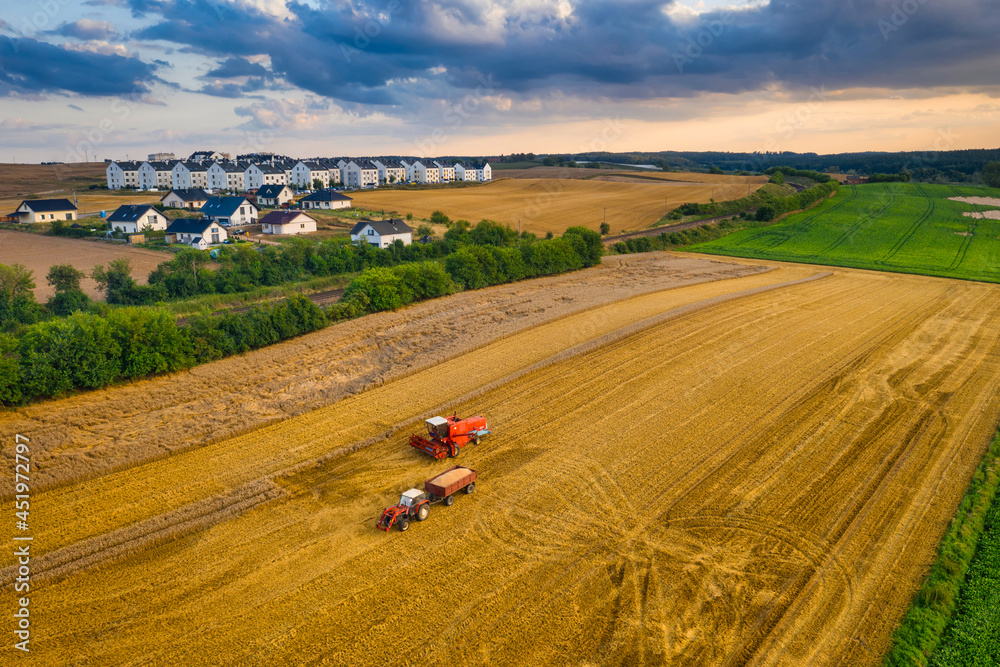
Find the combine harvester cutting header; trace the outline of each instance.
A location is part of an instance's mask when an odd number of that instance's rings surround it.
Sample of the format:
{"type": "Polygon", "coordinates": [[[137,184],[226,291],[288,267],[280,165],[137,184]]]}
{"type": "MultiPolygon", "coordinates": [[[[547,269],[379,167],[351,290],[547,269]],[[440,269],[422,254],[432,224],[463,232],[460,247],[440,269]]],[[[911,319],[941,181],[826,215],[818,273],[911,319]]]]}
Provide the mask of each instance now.
{"type": "Polygon", "coordinates": [[[453,458],[458,456],[461,449],[471,441],[479,445],[480,437],[491,434],[485,418],[481,416],[475,416],[460,420],[455,414],[449,417],[442,417],[438,416],[425,420],[430,438],[425,438],[416,434],[410,436],[410,445],[427,453],[436,459],[443,459],[449,456],[453,458]]]}

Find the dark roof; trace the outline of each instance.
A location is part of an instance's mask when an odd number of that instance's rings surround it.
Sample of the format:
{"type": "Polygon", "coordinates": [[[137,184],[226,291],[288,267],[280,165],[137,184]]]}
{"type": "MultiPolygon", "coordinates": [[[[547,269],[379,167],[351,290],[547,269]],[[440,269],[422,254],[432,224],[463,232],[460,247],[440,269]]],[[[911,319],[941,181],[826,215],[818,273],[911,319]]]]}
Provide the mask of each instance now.
{"type": "Polygon", "coordinates": [[[208,200],[210,196],[202,189],[174,189],[162,198],[161,197],[161,202],[171,194],[177,195],[181,200],[186,202],[193,201],[204,201],[208,200]]]}
{"type": "Polygon", "coordinates": [[[216,161],[215,164],[222,168],[229,173],[234,173],[238,172],[241,173],[245,171],[245,167],[243,167],[236,163],[216,161]]]}
{"type": "Polygon", "coordinates": [[[402,219],[389,219],[391,220],[371,221],[359,221],[351,231],[351,235],[356,235],[367,226],[371,226],[380,236],[401,234],[413,231],[402,219]]]}
{"type": "Polygon", "coordinates": [[[122,205],[106,219],[110,222],[136,222],[148,212],[153,207],[149,205],[122,205]]]}
{"type": "Polygon", "coordinates": [[[276,199],[282,190],[288,188],[288,186],[284,184],[269,184],[261,186],[257,191],[256,198],[261,198],[276,199]]]}
{"type": "Polygon", "coordinates": [[[179,218],[169,224],[166,231],[169,233],[179,233],[202,234],[215,222],[206,218],[179,218]]]}
{"type": "Polygon", "coordinates": [[[157,171],[172,171],[173,166],[170,162],[160,161],[148,161],[147,163],[157,171]]]}
{"type": "Polygon", "coordinates": [[[183,161],[178,164],[183,164],[189,171],[194,172],[198,172],[207,171],[207,166],[203,164],[196,162],[187,161],[183,161]]]}
{"type": "Polygon", "coordinates": [[[267,174],[282,174],[286,171],[284,169],[278,166],[273,165],[266,163],[263,163],[255,165],[260,169],[262,173],[267,174]]]}
{"type": "Polygon", "coordinates": [[[301,211],[292,211],[276,210],[268,213],[258,220],[258,224],[272,224],[281,225],[290,223],[300,216],[304,216],[314,221],[316,219],[301,211]]]}
{"type": "Polygon", "coordinates": [[[141,164],[140,162],[132,161],[114,161],[114,164],[116,164],[124,171],[137,171],[141,164]]]}
{"type": "Polygon", "coordinates": [[[363,170],[377,170],[377,168],[370,160],[366,159],[354,159],[350,161],[363,170]]]}
{"type": "Polygon", "coordinates": [[[352,201],[352,198],[337,192],[331,189],[324,189],[316,192],[303,198],[299,201],[321,202],[319,201],[352,201]]]}
{"type": "Polygon", "coordinates": [[[248,200],[244,197],[240,196],[229,196],[225,197],[211,197],[201,209],[202,213],[207,216],[219,216],[228,217],[233,215],[239,207],[245,204],[249,204],[248,200]]]}
{"type": "Polygon", "coordinates": [[[41,199],[37,200],[23,200],[18,208],[22,205],[27,204],[30,210],[34,212],[64,211],[69,210],[77,210],[77,207],[67,199],[41,199]]]}

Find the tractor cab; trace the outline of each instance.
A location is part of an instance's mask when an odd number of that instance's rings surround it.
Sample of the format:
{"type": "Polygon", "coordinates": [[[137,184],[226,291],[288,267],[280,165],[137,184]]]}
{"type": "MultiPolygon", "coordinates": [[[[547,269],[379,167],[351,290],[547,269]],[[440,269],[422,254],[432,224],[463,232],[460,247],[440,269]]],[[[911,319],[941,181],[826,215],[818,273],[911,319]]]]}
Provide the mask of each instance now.
{"type": "Polygon", "coordinates": [[[433,438],[436,438],[442,440],[450,436],[450,423],[445,417],[436,416],[425,420],[425,424],[427,425],[429,435],[433,438]]]}
{"type": "Polygon", "coordinates": [[[408,509],[427,499],[426,493],[415,488],[407,491],[402,494],[400,500],[399,505],[408,509]]]}

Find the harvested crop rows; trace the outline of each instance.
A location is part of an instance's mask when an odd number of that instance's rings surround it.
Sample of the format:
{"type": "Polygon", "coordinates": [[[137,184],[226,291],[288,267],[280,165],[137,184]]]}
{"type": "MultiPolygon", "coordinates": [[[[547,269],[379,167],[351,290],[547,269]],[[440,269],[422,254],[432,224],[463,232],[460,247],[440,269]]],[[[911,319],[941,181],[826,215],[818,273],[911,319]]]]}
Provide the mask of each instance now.
{"type": "Polygon", "coordinates": [[[1000,287],[920,277],[788,266],[770,272],[643,295],[550,321],[300,416],[141,466],[41,493],[36,546],[50,556],[52,571],[37,592],[38,660],[51,665],[67,654],[98,665],[127,655],[162,664],[262,664],[562,664],[877,664],[993,431],[1000,406],[1000,287]],[[480,471],[478,490],[402,534],[375,531],[376,514],[406,490],[448,467],[406,447],[406,436],[428,414],[453,410],[487,415],[495,436],[463,452],[460,462],[480,471]],[[170,539],[155,539],[155,529],[173,529],[170,539]]]}
{"type": "Polygon", "coordinates": [[[566,178],[526,179],[505,178],[482,186],[417,191],[413,190],[368,191],[353,193],[354,205],[369,209],[394,211],[398,214],[410,213],[426,219],[437,209],[454,219],[465,219],[473,223],[483,219],[490,219],[517,228],[519,219],[523,230],[538,234],[549,232],[560,234],[569,227],[580,225],[597,230],[606,217],[613,233],[645,228],[660,219],[667,211],[687,202],[707,203],[713,198],[718,201],[740,198],[760,187],[760,183],[749,182],[712,184],[679,182],[662,179],[649,179],[643,182],[615,182],[566,178]]]}

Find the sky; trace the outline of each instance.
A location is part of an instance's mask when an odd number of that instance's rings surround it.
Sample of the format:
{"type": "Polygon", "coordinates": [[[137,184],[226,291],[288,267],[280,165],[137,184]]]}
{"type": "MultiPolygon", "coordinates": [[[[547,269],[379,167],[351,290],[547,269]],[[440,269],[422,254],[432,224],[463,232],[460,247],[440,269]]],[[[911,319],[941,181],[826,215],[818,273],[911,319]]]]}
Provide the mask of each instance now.
{"type": "Polygon", "coordinates": [[[269,151],[299,157],[354,155],[489,156],[518,152],[557,153],[683,150],[832,152],[1000,148],[1000,0],[209,0],[0,0],[0,162],[75,161],[144,158],[150,152],[174,152],[180,157],[199,149],[238,153],[269,151]]]}

